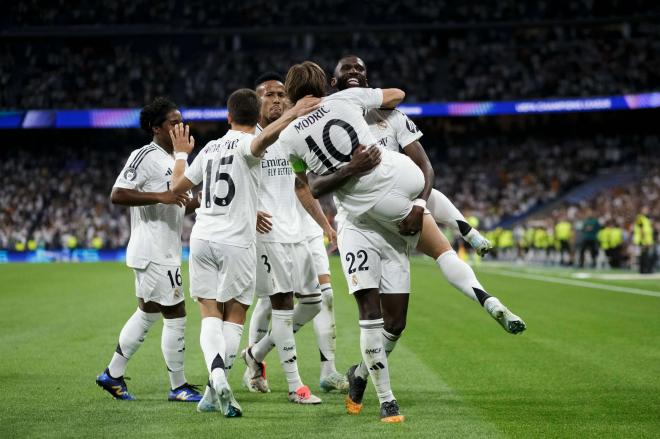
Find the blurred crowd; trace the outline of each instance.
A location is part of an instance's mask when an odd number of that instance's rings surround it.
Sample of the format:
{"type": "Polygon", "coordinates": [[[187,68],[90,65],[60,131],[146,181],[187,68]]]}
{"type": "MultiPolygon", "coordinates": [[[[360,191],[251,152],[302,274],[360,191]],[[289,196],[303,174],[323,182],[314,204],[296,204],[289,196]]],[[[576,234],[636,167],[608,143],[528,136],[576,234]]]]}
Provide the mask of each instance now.
{"type": "Polygon", "coordinates": [[[112,151],[89,149],[82,151],[76,148],[54,147],[37,153],[16,148],[14,153],[2,160],[0,179],[5,190],[0,197],[0,248],[24,251],[40,248],[49,250],[67,248],[112,248],[126,245],[130,234],[130,224],[128,212],[123,208],[112,205],[109,201],[110,190],[128,154],[120,150],[112,151]]]}
{"type": "Polygon", "coordinates": [[[479,34],[473,33],[461,38],[449,39],[449,82],[454,92],[450,98],[460,100],[514,100],[520,98],[598,96],[656,90],[660,84],[660,59],[656,55],[660,50],[660,25],[640,26],[633,32],[628,24],[620,27],[590,28],[576,28],[558,27],[509,30],[489,30],[479,34]]]}
{"type": "MultiPolygon", "coordinates": [[[[560,221],[570,222],[570,240],[571,263],[581,261],[575,254],[584,242],[580,237],[581,224],[587,218],[595,217],[602,228],[609,225],[622,229],[621,254],[629,255],[634,245],[634,225],[638,215],[644,211],[649,218],[655,234],[660,223],[660,161],[652,152],[660,149],[660,138],[651,135],[642,137],[555,138],[523,137],[519,140],[501,140],[486,135],[481,139],[451,135],[445,147],[433,147],[431,142],[426,144],[436,172],[435,187],[440,189],[467,215],[479,220],[478,228],[489,233],[502,257],[536,259],[547,262],[557,262],[554,251],[560,243],[554,230],[560,221]],[[556,206],[552,204],[570,189],[602,173],[604,169],[611,170],[627,169],[644,176],[643,180],[605,191],[582,205],[556,206]],[[502,221],[513,220],[542,206],[551,206],[509,230],[498,228],[502,221]]],[[[128,209],[112,205],[109,200],[111,188],[130,151],[126,148],[103,149],[99,148],[50,147],[41,150],[20,149],[3,157],[1,179],[6,190],[0,198],[0,248],[21,251],[38,249],[87,248],[117,248],[127,245],[130,232],[128,209]]],[[[193,218],[188,216],[184,230],[184,243],[188,238],[193,218]]],[[[331,200],[323,200],[328,214],[332,216],[331,200]]],[[[588,248],[587,261],[594,264],[595,257],[588,248]]],[[[606,248],[602,243],[596,242],[597,248],[606,248]]]]}
{"type": "Polygon", "coordinates": [[[660,159],[657,155],[643,158],[644,162],[637,169],[642,179],[601,191],[593,198],[577,204],[562,203],[541,212],[510,228],[493,228],[486,234],[495,245],[494,256],[498,259],[529,262],[540,264],[573,266],[583,268],[634,268],[643,273],[651,273],[659,263],[660,244],[660,159]]]}
{"type": "Polygon", "coordinates": [[[548,135],[543,137],[531,136],[512,141],[508,138],[487,135],[482,138],[464,137],[448,137],[444,156],[432,155],[436,176],[435,186],[448,194],[456,205],[480,218],[483,229],[491,229],[504,220],[510,220],[554,200],[568,190],[594,177],[601,169],[625,166],[634,168],[646,152],[660,147],[658,136],[605,136],[564,138],[548,135]]]}
{"type": "Polygon", "coordinates": [[[660,11],[657,2],[646,0],[616,0],[605,2],[588,0],[521,2],[514,0],[483,0],[476,2],[459,3],[441,0],[431,2],[424,0],[409,0],[405,2],[394,2],[386,0],[375,0],[360,3],[347,0],[291,0],[287,2],[275,2],[263,0],[254,0],[211,2],[200,0],[157,0],[146,3],[123,0],[99,3],[90,8],[90,3],[80,0],[24,0],[19,2],[8,3],[0,24],[11,27],[31,26],[163,24],[164,21],[184,28],[205,27],[226,27],[228,22],[233,27],[251,26],[257,23],[263,26],[337,26],[349,24],[378,25],[417,23],[456,24],[513,21],[563,20],[625,16],[636,16],[660,11]]]}
{"type": "Polygon", "coordinates": [[[285,73],[292,64],[308,59],[316,60],[330,75],[342,54],[355,53],[367,62],[370,85],[396,87],[406,90],[408,102],[467,100],[497,100],[604,95],[660,90],[660,25],[619,23],[615,25],[580,28],[569,26],[511,28],[444,33],[414,31],[317,33],[303,34],[239,34],[170,36],[162,35],[73,38],[11,39],[0,42],[0,109],[117,107],[141,106],[158,95],[167,94],[185,106],[224,106],[229,91],[248,86],[263,72],[273,70],[285,73]]]}

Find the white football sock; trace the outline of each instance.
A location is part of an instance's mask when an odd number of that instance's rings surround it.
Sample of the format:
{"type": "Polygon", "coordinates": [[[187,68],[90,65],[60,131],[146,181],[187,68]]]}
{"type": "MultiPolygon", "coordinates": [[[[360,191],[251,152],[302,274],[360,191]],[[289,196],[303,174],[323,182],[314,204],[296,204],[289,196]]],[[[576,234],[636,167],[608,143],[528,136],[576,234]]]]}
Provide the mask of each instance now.
{"type": "Polygon", "coordinates": [[[254,359],[258,362],[263,362],[265,358],[272,349],[276,347],[273,335],[272,330],[254,345],[250,349],[254,359]]]}
{"type": "Polygon", "coordinates": [[[121,331],[119,337],[119,341],[115,352],[108,366],[110,377],[117,378],[123,376],[125,371],[128,360],[139,348],[142,344],[149,330],[161,317],[161,313],[146,313],[138,308],[132,316],[127,321],[121,331]]]}
{"type": "Polygon", "coordinates": [[[445,195],[436,189],[433,189],[427,201],[427,208],[436,222],[451,228],[454,233],[464,236],[471,230],[471,227],[461,213],[445,195]]]}
{"type": "Polygon", "coordinates": [[[367,367],[378,396],[380,404],[390,401],[395,400],[390,384],[389,372],[387,358],[383,344],[383,338],[382,334],[383,326],[383,318],[375,320],[360,320],[360,346],[362,354],[363,362],[367,367]]]}
{"type": "Polygon", "coordinates": [[[206,317],[201,320],[200,344],[211,379],[212,384],[216,387],[216,383],[220,383],[226,381],[224,357],[226,350],[226,346],[223,334],[223,320],[216,317],[206,317]]]}
{"type": "Polygon", "coordinates": [[[436,261],[447,281],[471,299],[483,305],[486,299],[490,297],[479,282],[470,266],[459,258],[455,251],[451,250],[443,253],[436,259],[436,261]]]}
{"type": "Polygon", "coordinates": [[[320,367],[321,371],[320,376],[324,377],[337,372],[335,363],[336,341],[336,330],[333,305],[333,291],[330,283],[320,285],[322,296],[322,306],[320,312],[313,318],[313,324],[321,359],[320,367]]]}
{"type": "Polygon", "coordinates": [[[386,354],[389,358],[389,356],[396,346],[397,342],[401,336],[401,334],[397,335],[391,333],[383,329],[381,334],[383,338],[383,343],[386,354]]]}
{"type": "Polygon", "coordinates": [[[322,305],[322,298],[320,293],[316,294],[303,295],[297,298],[297,302],[294,307],[294,311],[292,319],[293,323],[293,332],[295,333],[299,331],[301,327],[313,319],[320,312],[322,305]]]}
{"type": "Polygon", "coordinates": [[[184,371],[184,364],[185,342],[184,336],[186,321],[186,316],[181,318],[163,319],[163,328],[161,340],[161,348],[167,367],[171,384],[171,388],[175,389],[187,383],[184,371]]]}
{"type": "Polygon", "coordinates": [[[288,385],[288,391],[293,392],[303,385],[298,372],[295,341],[293,333],[293,310],[272,310],[272,327],[271,334],[276,345],[283,371],[286,377],[288,385]]]}
{"type": "MultiPolygon", "coordinates": [[[[394,349],[401,335],[396,335],[389,332],[383,329],[381,333],[383,340],[383,345],[385,352],[388,357],[394,349]]],[[[369,374],[368,370],[363,361],[358,364],[355,374],[363,379],[367,379],[369,374]]]]}
{"type": "Polygon", "coordinates": [[[268,332],[271,315],[271,305],[269,297],[264,297],[258,299],[254,307],[249,324],[249,331],[248,346],[253,346],[265,336],[268,332]]]}
{"type": "Polygon", "coordinates": [[[225,321],[223,325],[223,333],[226,345],[225,356],[225,366],[226,374],[228,375],[236,358],[240,343],[241,338],[243,331],[243,325],[225,321]]]}
{"type": "MultiPolygon", "coordinates": [[[[321,296],[314,294],[299,297],[297,302],[294,306],[292,319],[293,325],[293,333],[295,333],[305,324],[314,318],[318,313],[321,307],[321,296]]],[[[265,336],[254,345],[252,347],[251,351],[255,360],[262,362],[271,350],[276,346],[272,332],[265,336]]]]}

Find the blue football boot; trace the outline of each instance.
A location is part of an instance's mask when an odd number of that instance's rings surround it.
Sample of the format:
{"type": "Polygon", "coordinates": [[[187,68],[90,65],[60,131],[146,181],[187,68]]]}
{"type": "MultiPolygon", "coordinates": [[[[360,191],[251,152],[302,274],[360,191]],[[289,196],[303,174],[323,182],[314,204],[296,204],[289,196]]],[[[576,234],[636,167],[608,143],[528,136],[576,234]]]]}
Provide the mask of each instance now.
{"type": "Polygon", "coordinates": [[[192,385],[185,383],[185,384],[169,392],[168,401],[194,402],[198,403],[202,399],[202,395],[200,394],[198,386],[192,385]]]}
{"type": "Polygon", "coordinates": [[[121,400],[135,400],[134,396],[129,393],[123,376],[118,378],[111,377],[107,368],[106,368],[104,372],[96,378],[97,385],[104,389],[116,399],[121,400]]]}

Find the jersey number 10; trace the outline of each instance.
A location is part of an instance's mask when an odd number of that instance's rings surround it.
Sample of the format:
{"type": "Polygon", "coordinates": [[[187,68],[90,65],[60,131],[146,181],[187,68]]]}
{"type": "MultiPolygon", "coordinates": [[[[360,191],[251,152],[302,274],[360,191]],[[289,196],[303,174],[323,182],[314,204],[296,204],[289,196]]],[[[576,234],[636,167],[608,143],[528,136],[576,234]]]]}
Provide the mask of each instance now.
{"type": "Polygon", "coordinates": [[[325,125],[323,129],[323,143],[327,152],[337,161],[334,164],[326,154],[324,153],[311,136],[307,136],[305,140],[311,152],[315,154],[327,169],[331,172],[336,172],[338,163],[345,163],[350,161],[354,150],[358,146],[359,142],[357,134],[355,130],[351,125],[344,121],[339,119],[330,119],[325,125]],[[334,125],[345,130],[349,137],[351,142],[351,149],[349,154],[345,154],[339,151],[332,142],[330,135],[330,130],[334,125]]]}

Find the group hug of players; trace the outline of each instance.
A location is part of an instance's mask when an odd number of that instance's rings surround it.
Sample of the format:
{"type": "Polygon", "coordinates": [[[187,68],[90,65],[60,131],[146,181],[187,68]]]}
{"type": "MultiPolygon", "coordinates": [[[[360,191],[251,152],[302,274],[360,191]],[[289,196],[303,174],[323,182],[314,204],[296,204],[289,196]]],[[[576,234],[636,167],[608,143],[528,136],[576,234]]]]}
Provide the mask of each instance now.
{"type": "Polygon", "coordinates": [[[128,360],[138,350],[151,326],[163,316],[162,349],[171,382],[170,400],[196,402],[199,412],[221,412],[228,417],[242,416],[242,409],[226,380],[238,354],[247,365],[242,383],[252,392],[269,392],[264,359],[275,347],[288,385],[288,401],[303,404],[322,403],[299,376],[294,333],[312,321],[321,357],[320,390],[345,392],[347,413],[359,415],[368,379],[372,380],[379,399],[382,422],[404,422],[390,384],[388,358],[405,328],[410,288],[409,254],[415,250],[432,257],[449,283],[483,307],[508,333],[521,333],[526,325],[480,284],[471,268],[456,255],[436,223],[455,229],[478,253],[488,252],[490,245],[441,192],[433,189],[434,171],[419,140],[423,134],[407,116],[395,108],[406,96],[400,89],[376,89],[368,87],[366,66],[359,57],[349,56],[340,59],[329,84],[338,91],[326,97],[328,82],[324,70],[309,60],[291,67],[285,80],[275,74],[265,74],[256,81],[255,90],[239,89],[227,101],[229,129],[224,136],[205,145],[189,165],[187,156],[194,150],[194,140],[174,103],[161,97],[141,110],[141,127],[154,137],[150,144],[133,151],[117,179],[111,195],[112,203],[131,206],[131,236],[127,251],[127,265],[134,270],[138,308],[121,329],[115,355],[95,382],[117,399],[132,400],[123,377],[128,360]],[[335,327],[332,290],[324,235],[337,244],[348,289],[358,304],[361,360],[342,374],[335,369],[335,327]],[[201,312],[200,342],[210,379],[203,392],[187,382],[184,372],[184,334],[186,315],[180,267],[183,216],[194,211],[197,217],[190,236],[189,289],[201,312]],[[337,208],[337,232],[325,217],[317,198],[332,192],[337,208]],[[257,297],[250,324],[248,347],[240,351],[239,347],[248,308],[257,297]],[[192,189],[201,185],[199,197],[192,197],[192,189]]]}

